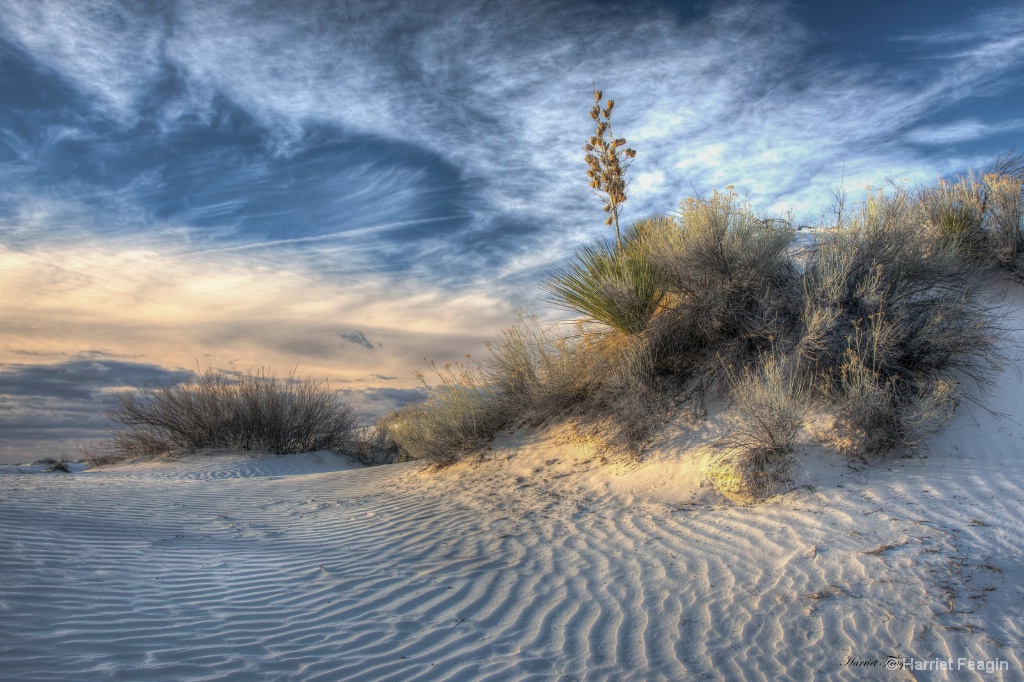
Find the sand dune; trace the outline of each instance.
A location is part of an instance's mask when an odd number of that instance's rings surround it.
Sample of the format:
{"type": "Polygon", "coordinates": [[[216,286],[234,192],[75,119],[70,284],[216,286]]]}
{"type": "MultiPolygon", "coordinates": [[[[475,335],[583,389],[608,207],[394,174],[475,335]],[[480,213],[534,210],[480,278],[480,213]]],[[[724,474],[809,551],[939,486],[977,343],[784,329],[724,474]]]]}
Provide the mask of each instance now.
{"type": "Polygon", "coordinates": [[[607,459],[598,447],[568,439],[564,432],[509,434],[480,455],[441,472],[425,472],[412,464],[363,469],[329,453],[282,457],[221,454],[65,473],[43,473],[41,467],[0,467],[0,680],[339,680],[1024,679],[1024,427],[1016,415],[1024,399],[1021,351],[1012,349],[1012,361],[984,405],[962,403],[949,429],[931,439],[916,457],[853,467],[804,438],[801,448],[802,473],[794,489],[751,508],[724,504],[700,484],[701,443],[717,431],[713,419],[696,434],[669,427],[641,465],[607,459]],[[952,658],[955,670],[884,670],[887,656],[933,667],[952,658]],[[988,673],[968,669],[979,661],[1004,668],[988,673]]]}

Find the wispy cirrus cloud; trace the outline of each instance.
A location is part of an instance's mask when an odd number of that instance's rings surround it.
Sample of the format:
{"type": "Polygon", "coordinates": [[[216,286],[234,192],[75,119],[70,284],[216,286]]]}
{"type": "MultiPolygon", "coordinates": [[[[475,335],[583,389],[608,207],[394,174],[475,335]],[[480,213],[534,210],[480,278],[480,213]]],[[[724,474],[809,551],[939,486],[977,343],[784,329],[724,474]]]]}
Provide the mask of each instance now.
{"type": "Polygon", "coordinates": [[[582,142],[590,133],[589,106],[594,79],[617,101],[615,126],[638,151],[626,219],[672,209],[682,196],[734,184],[757,207],[813,221],[839,181],[854,189],[894,176],[927,182],[1005,151],[1021,130],[1020,111],[1011,107],[1024,55],[1024,11],[1009,2],[961,13],[957,21],[897,32],[875,43],[899,48],[900,58],[834,52],[822,27],[805,23],[796,3],[724,2],[683,13],[672,3],[547,2],[243,0],[151,3],[122,0],[0,0],[0,206],[0,312],[6,324],[0,363],[36,352],[50,364],[101,347],[173,370],[203,362],[299,368],[358,389],[414,390],[411,374],[427,357],[443,361],[477,351],[523,304],[546,314],[537,282],[581,242],[605,234],[600,207],[583,182],[582,142]],[[384,345],[371,355],[362,340],[384,345]]]}

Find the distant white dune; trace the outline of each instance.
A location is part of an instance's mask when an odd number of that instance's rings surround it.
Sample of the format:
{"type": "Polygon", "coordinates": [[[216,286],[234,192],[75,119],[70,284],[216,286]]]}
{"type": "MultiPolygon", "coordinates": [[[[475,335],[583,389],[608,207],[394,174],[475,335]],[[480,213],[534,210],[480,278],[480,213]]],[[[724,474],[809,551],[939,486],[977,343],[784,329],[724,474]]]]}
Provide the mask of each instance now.
{"type": "Polygon", "coordinates": [[[892,655],[896,666],[928,666],[915,679],[1024,679],[1024,428],[1018,415],[1024,396],[1020,349],[1012,348],[1013,360],[982,407],[965,401],[947,430],[931,439],[917,457],[855,467],[804,440],[799,486],[758,506],[724,505],[698,481],[702,439],[715,435],[713,420],[697,435],[669,428],[640,466],[603,458],[600,448],[552,433],[504,435],[480,456],[440,472],[425,472],[410,464],[364,469],[328,453],[282,457],[219,454],[61,474],[20,467],[0,468],[0,680],[459,680],[914,679],[909,672],[878,671],[892,655]]]}

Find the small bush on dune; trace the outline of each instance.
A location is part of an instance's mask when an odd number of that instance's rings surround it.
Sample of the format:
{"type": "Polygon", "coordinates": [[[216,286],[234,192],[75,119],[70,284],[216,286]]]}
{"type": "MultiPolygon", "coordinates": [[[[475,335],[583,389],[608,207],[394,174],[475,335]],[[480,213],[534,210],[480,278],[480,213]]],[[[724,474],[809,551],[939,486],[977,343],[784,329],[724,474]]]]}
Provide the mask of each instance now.
{"type": "Polygon", "coordinates": [[[1021,255],[1024,251],[1024,214],[1022,210],[1022,183],[1024,179],[1024,154],[1011,153],[996,160],[990,171],[980,178],[973,170],[953,183],[940,179],[936,186],[919,189],[917,193],[918,202],[925,217],[925,226],[934,238],[944,244],[953,245],[966,257],[976,260],[992,260],[999,266],[1021,273],[1021,255]]]}
{"type": "Polygon", "coordinates": [[[643,444],[654,432],[665,412],[666,397],[655,374],[651,344],[645,335],[624,336],[613,333],[605,333],[595,338],[590,347],[596,358],[593,368],[596,372],[591,391],[586,400],[574,414],[579,432],[599,438],[616,451],[638,457],[643,444]]]}
{"type": "Polygon", "coordinates": [[[755,215],[746,204],[738,201],[736,193],[720,194],[716,192],[708,199],[689,199],[681,204],[678,223],[661,222],[645,241],[646,258],[656,266],[659,280],[668,294],[664,310],[651,325],[659,366],[678,372],[712,358],[720,366],[719,357],[747,362],[770,347],[773,340],[784,334],[795,316],[797,275],[786,251],[794,234],[787,224],[755,215]]]}
{"type": "Polygon", "coordinates": [[[921,417],[923,406],[952,399],[949,394],[958,374],[969,375],[984,385],[998,367],[1000,332],[995,305],[986,292],[984,270],[962,249],[963,243],[922,231],[918,210],[909,193],[899,188],[892,197],[873,193],[848,223],[818,233],[804,272],[803,333],[795,347],[798,366],[821,398],[834,404],[843,436],[836,441],[854,444],[843,449],[863,453],[910,446],[933,419],[921,417]]]}
{"type": "Polygon", "coordinates": [[[734,501],[747,502],[767,496],[789,481],[794,464],[793,447],[811,402],[811,394],[787,368],[785,359],[776,353],[764,355],[756,367],[746,367],[737,375],[729,374],[728,381],[732,399],[738,410],[737,428],[728,436],[718,443],[718,452],[711,458],[707,471],[708,478],[717,490],[734,501]]]}
{"type": "Polygon", "coordinates": [[[431,363],[430,368],[441,383],[432,386],[421,372],[417,375],[428,391],[428,398],[420,403],[407,405],[385,416],[377,426],[386,439],[393,441],[406,458],[423,459],[438,466],[447,466],[455,463],[464,452],[493,437],[507,419],[493,390],[485,384],[478,371],[459,364],[448,364],[439,370],[431,363]]]}
{"type": "Polygon", "coordinates": [[[481,365],[484,381],[492,387],[503,412],[517,419],[538,423],[573,410],[586,402],[594,390],[600,372],[595,365],[596,355],[593,351],[594,340],[584,335],[582,324],[577,325],[577,332],[574,336],[559,335],[541,325],[536,318],[519,311],[520,324],[504,329],[496,340],[486,343],[490,355],[481,365]]]}
{"type": "Polygon", "coordinates": [[[135,393],[120,394],[118,407],[107,415],[116,425],[108,441],[92,449],[92,454],[99,458],[148,456],[207,448],[225,448],[269,451],[281,454],[323,450],[349,451],[353,446],[356,430],[356,419],[352,411],[340,401],[326,383],[292,377],[281,379],[263,372],[235,372],[225,375],[210,368],[189,381],[170,387],[143,387],[135,393]]]}
{"type": "Polygon", "coordinates": [[[917,393],[900,392],[896,380],[883,381],[878,373],[863,364],[861,356],[851,350],[842,371],[840,387],[835,396],[834,408],[836,424],[826,440],[841,453],[860,457],[910,449],[920,444],[924,436],[941,428],[951,417],[956,395],[955,388],[950,381],[940,380],[921,387],[917,393]]]}

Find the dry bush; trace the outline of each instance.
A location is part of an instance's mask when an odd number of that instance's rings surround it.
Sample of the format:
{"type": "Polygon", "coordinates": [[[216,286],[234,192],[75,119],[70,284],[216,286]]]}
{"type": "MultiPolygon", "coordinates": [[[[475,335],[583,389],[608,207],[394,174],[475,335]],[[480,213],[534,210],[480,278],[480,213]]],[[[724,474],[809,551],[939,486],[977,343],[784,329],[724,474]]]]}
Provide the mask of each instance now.
{"type": "Polygon", "coordinates": [[[918,201],[925,217],[925,226],[933,236],[942,243],[955,245],[965,256],[975,260],[992,261],[997,265],[1020,273],[1022,266],[1021,255],[1024,250],[1024,214],[1022,210],[1022,182],[1024,178],[1024,154],[1011,153],[996,160],[989,172],[979,178],[973,170],[951,182],[940,179],[937,186],[918,189],[918,201]]]}
{"type": "Polygon", "coordinates": [[[70,462],[63,454],[60,458],[49,457],[38,460],[35,464],[45,466],[45,472],[52,472],[71,473],[70,462]]]}
{"type": "Polygon", "coordinates": [[[591,366],[595,373],[591,391],[574,415],[580,433],[600,438],[613,450],[638,457],[643,446],[665,417],[667,403],[665,394],[655,375],[652,348],[646,336],[623,336],[609,333],[592,340],[590,351],[597,359],[591,366]]]}
{"type": "Polygon", "coordinates": [[[895,196],[870,195],[861,212],[847,225],[819,231],[804,272],[804,332],[797,346],[801,367],[821,378],[817,384],[827,392],[837,387],[848,350],[854,346],[866,365],[878,372],[883,382],[894,380],[915,391],[922,385],[960,371],[984,382],[997,367],[999,332],[995,305],[986,292],[987,279],[954,246],[937,243],[923,235],[906,191],[898,191],[895,196]]]}
{"type": "Polygon", "coordinates": [[[400,448],[398,444],[387,430],[379,425],[375,425],[361,430],[347,454],[352,460],[367,466],[375,466],[398,463],[404,459],[400,448]]]}
{"type": "Polygon", "coordinates": [[[576,325],[574,334],[562,336],[540,326],[535,319],[523,314],[521,324],[504,330],[497,340],[488,344],[490,356],[481,366],[483,376],[509,422],[523,421],[538,424],[561,418],[572,418],[583,435],[598,437],[617,450],[635,454],[662,417],[664,398],[655,381],[649,343],[643,335],[622,335],[612,330],[591,328],[582,323],[576,325]]]}
{"type": "Polygon", "coordinates": [[[992,253],[996,263],[1001,267],[1009,269],[1019,275],[1024,274],[1024,203],[1022,199],[1022,178],[1009,175],[1001,175],[993,173],[985,176],[984,181],[988,191],[988,227],[992,253]]]}
{"type": "Polygon", "coordinates": [[[920,444],[925,436],[942,428],[952,416],[956,395],[955,387],[949,381],[940,380],[921,387],[916,394],[901,393],[895,380],[883,382],[877,372],[864,365],[862,358],[852,349],[848,354],[834,408],[836,419],[832,432],[826,436],[826,441],[843,454],[862,457],[912,449],[920,444]]]}
{"type": "Polygon", "coordinates": [[[450,363],[439,369],[429,362],[430,371],[440,382],[431,386],[422,373],[416,374],[428,391],[428,396],[424,402],[407,405],[387,415],[378,422],[377,427],[385,441],[392,441],[406,459],[423,459],[439,467],[453,464],[467,451],[493,437],[507,419],[495,394],[477,370],[457,363],[450,363]]]}
{"type": "Polygon", "coordinates": [[[861,454],[911,446],[951,399],[957,375],[969,375],[986,387],[1001,358],[998,307],[988,292],[983,267],[963,251],[963,241],[935,237],[922,230],[918,208],[907,191],[898,187],[894,195],[870,194],[862,207],[847,222],[819,232],[804,270],[803,332],[794,350],[797,365],[822,399],[833,402],[839,418],[837,442],[854,443],[841,449],[861,454]]]}
{"type": "Polygon", "coordinates": [[[720,356],[731,362],[749,362],[792,328],[798,302],[797,274],[786,250],[794,235],[787,223],[759,217],[731,191],[726,194],[715,193],[708,199],[689,198],[681,204],[678,220],[653,223],[644,241],[646,257],[655,265],[660,282],[668,294],[660,312],[650,325],[657,366],[670,372],[685,373],[700,365],[721,367],[720,356]]]}
{"type": "Polygon", "coordinates": [[[791,481],[790,475],[794,466],[793,447],[811,402],[811,393],[786,366],[786,360],[776,352],[762,357],[757,366],[744,368],[738,375],[729,374],[728,381],[733,401],[737,408],[736,429],[717,444],[717,451],[709,461],[705,476],[718,491],[732,500],[745,503],[764,498],[791,481]]]}
{"type": "Polygon", "coordinates": [[[210,368],[195,377],[175,386],[142,387],[137,392],[118,395],[119,405],[106,416],[116,424],[109,440],[84,452],[93,461],[149,456],[208,448],[224,448],[271,451],[279,454],[325,450],[349,451],[354,443],[356,419],[350,408],[340,402],[327,383],[297,378],[293,374],[284,380],[262,371],[221,373],[210,368]]]}
{"type": "Polygon", "coordinates": [[[968,176],[959,178],[957,182],[948,182],[940,178],[936,186],[919,189],[918,199],[925,216],[925,226],[941,244],[954,246],[968,258],[979,259],[985,255],[987,238],[984,224],[985,212],[985,186],[972,171],[968,176]]]}

